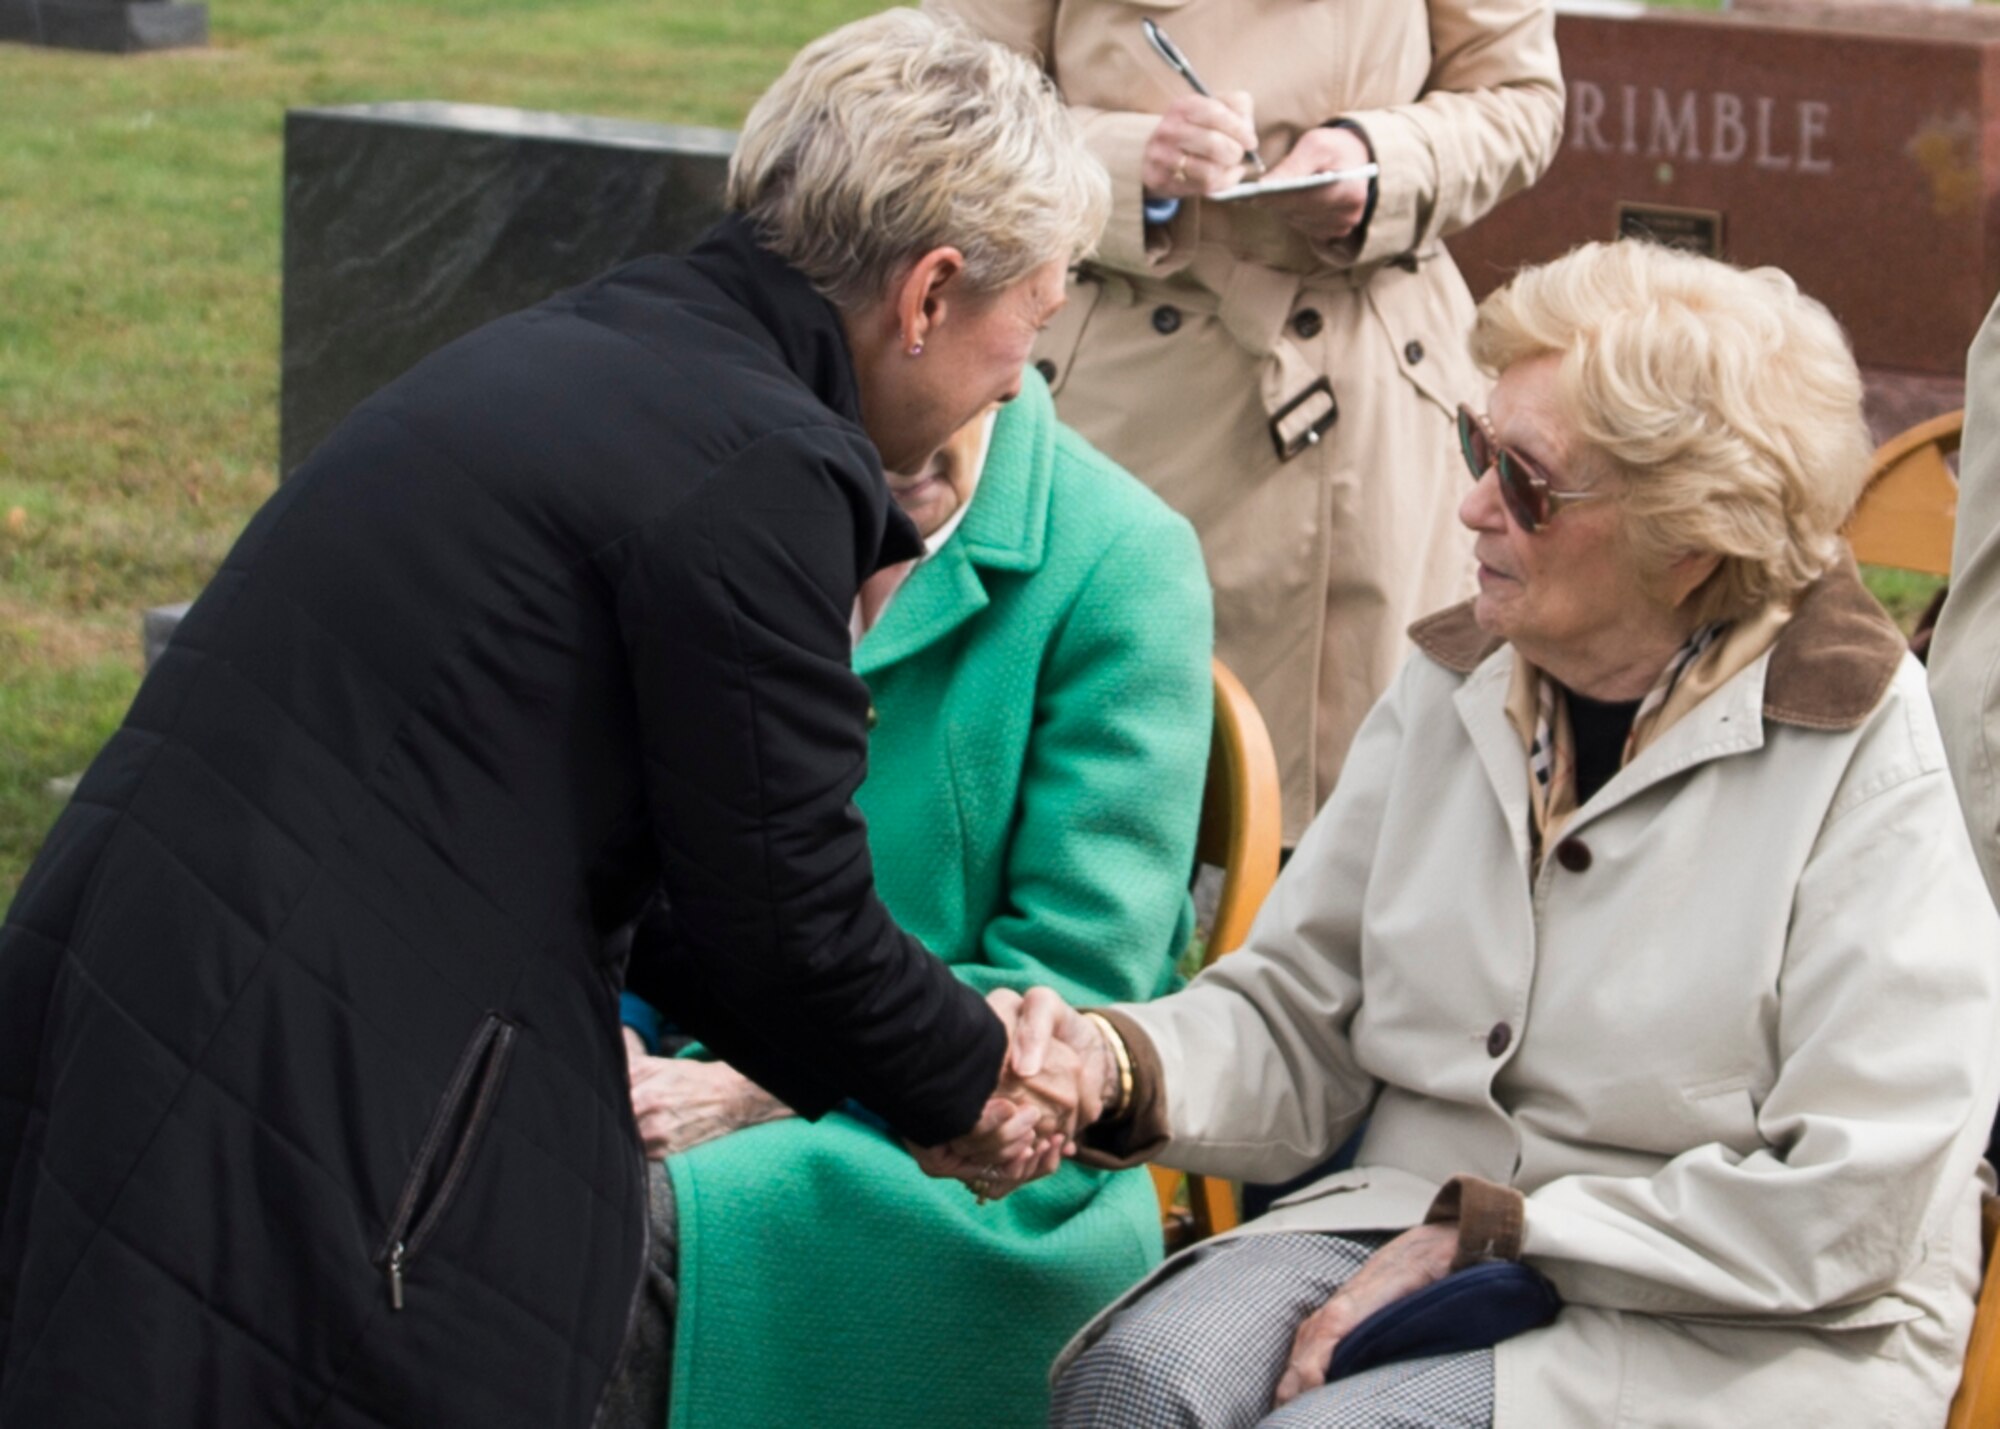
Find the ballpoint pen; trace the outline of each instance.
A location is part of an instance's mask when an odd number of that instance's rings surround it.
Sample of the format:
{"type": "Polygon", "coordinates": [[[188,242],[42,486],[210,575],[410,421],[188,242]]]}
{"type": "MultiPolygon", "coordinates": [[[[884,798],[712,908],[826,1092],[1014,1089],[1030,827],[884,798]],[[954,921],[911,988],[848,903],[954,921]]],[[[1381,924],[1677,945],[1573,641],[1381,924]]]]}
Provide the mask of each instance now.
{"type": "MultiPolygon", "coordinates": [[[[1160,27],[1151,18],[1141,18],[1142,27],[1150,44],[1169,66],[1179,73],[1196,92],[1205,97],[1214,98],[1213,94],[1200,78],[1190,63],[1160,27]]],[[[1254,149],[1245,149],[1244,161],[1252,166],[1261,178],[1267,171],[1266,166],[1254,149]]]]}

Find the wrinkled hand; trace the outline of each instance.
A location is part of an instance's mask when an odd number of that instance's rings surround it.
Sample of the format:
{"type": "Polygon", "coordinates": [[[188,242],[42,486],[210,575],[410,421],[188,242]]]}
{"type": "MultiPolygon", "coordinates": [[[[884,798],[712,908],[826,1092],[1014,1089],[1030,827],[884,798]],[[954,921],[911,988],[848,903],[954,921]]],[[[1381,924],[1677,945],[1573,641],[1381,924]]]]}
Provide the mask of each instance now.
{"type": "Polygon", "coordinates": [[[1302,1394],[1325,1384],[1329,1361],[1338,1343],[1372,1313],[1446,1276],[1458,1245],[1456,1225],[1424,1225],[1402,1233],[1378,1249],[1332,1298],[1304,1320],[1296,1331],[1287,1364],[1274,1395],[1274,1407],[1281,1407],[1302,1394]]]}
{"type": "MultiPolygon", "coordinates": [[[[1274,214],[1308,238],[1321,242],[1337,241],[1352,234],[1365,214],[1369,185],[1366,179],[1356,179],[1249,200],[1274,214]]],[[[1269,171],[1267,179],[1301,177],[1312,173],[1356,168],[1371,161],[1368,146],[1357,132],[1344,128],[1319,127],[1305,131],[1289,154],[1269,171]]]]}
{"type": "Polygon", "coordinates": [[[1005,1022],[1011,1020],[1011,1067],[1035,1067],[1044,1059],[1066,1050],[1077,1058],[1077,1118],[1070,1138],[1097,1121],[1117,1095],[1118,1077],[1115,1057],[1097,1024],[1074,1009],[1050,988],[1036,987],[1023,996],[1001,988],[988,995],[988,1002],[1005,1022]]]}
{"type": "Polygon", "coordinates": [[[1257,138],[1252,118],[1252,102],[1250,94],[1238,91],[1211,98],[1192,93],[1178,98],[1167,108],[1146,143],[1141,160],[1141,187],[1152,198],[1195,198],[1241,182],[1246,172],[1245,152],[1256,148],[1257,138]]]}
{"type": "Polygon", "coordinates": [[[647,1157],[656,1161],[743,1128],[792,1115],[790,1108],[725,1063],[645,1056],[642,1050],[629,1072],[633,1112],[647,1157]]]}
{"type": "Polygon", "coordinates": [[[1072,1009],[1051,989],[1037,987],[1024,996],[1003,988],[988,995],[989,1004],[1009,1030],[1009,1052],[996,1090],[977,1126],[957,1139],[938,1148],[911,1150],[928,1174],[960,1179],[984,1199],[996,1199],[1057,1169],[1064,1155],[1074,1152],[1076,1135],[1101,1116],[1109,1085],[1116,1088],[1115,1062],[1095,1025],[1072,1009]]]}
{"type": "Polygon", "coordinates": [[[1053,1172],[1060,1163],[1065,1148],[1062,1143],[1038,1136],[1035,1129],[1044,1112],[1034,1104],[1019,1106],[1003,1097],[989,1099],[976,1126],[955,1140],[928,1149],[905,1141],[906,1148],[921,1169],[934,1178],[959,1180],[983,1200],[998,1199],[1030,1181],[1053,1172]]]}

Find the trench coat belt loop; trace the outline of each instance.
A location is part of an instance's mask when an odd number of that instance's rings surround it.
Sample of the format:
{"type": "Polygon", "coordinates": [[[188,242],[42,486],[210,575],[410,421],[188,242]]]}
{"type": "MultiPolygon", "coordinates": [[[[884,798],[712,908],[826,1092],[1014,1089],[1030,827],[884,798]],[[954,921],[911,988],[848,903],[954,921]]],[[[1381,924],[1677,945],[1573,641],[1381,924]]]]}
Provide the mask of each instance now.
{"type": "Polygon", "coordinates": [[[1260,395],[1279,460],[1288,461],[1316,444],[1338,417],[1338,407],[1329,378],[1312,367],[1289,334],[1289,321],[1303,283],[1299,275],[1240,260],[1213,249],[1200,252],[1190,267],[1191,275],[1219,296],[1217,318],[1243,349],[1260,358],[1260,395]]]}

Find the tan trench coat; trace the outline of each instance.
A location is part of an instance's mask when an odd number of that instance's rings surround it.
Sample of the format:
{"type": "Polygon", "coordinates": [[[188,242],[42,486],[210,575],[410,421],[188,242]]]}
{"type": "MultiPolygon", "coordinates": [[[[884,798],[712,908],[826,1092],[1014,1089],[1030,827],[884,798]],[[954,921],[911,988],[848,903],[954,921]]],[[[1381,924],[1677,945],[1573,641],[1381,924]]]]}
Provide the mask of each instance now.
{"type": "Polygon", "coordinates": [[[1962,805],[1991,890],[2000,899],[2000,302],[1995,302],[1972,349],[1967,374],[1966,419],[1960,466],[1960,493],[1952,565],[1952,587],[1934,637],[1930,660],[1930,686],[1962,805]]]}
{"type": "MultiPolygon", "coordinates": [[[[994,37],[1043,58],[1113,177],[1116,208],[1106,237],[1038,351],[1064,419],[1153,487],[1197,526],[1216,593],[1217,653],[1246,681],[1272,731],[1280,759],[1287,842],[1293,842],[1330,791],[1352,735],[1407,653],[1404,626],[1470,591],[1469,542],[1453,516],[1465,479],[1451,422],[1458,402],[1482,403],[1486,385],[1465,355],[1473,305],[1441,241],[1538,177],[1558,146],[1563,101],[1549,0],[928,0],[994,37]],[[1280,160],[1304,130],[1343,116],[1363,127],[1383,169],[1364,244],[1313,245],[1269,215],[1245,206],[1187,202],[1173,223],[1149,236],[1141,215],[1140,154],[1160,112],[1187,89],[1145,43],[1139,21],[1157,18],[1214,89],[1250,91],[1265,160],[1280,160]],[[1270,432],[1273,414],[1324,376],[1338,413],[1323,442],[1281,463],[1270,432]]],[[[1287,431],[1328,412],[1327,398],[1311,397],[1292,416],[1287,431]]]]}
{"type": "Polygon", "coordinates": [[[1171,1137],[1159,1161],[1224,1176],[1274,1182],[1312,1167],[1368,1116],[1357,1169],[1315,1183],[1242,1231],[1399,1229],[1419,1222],[1440,1183],[1466,1173],[1525,1192],[1524,1259],[1550,1276],[1568,1303],[1554,1326],[1502,1344],[1496,1362],[1497,1429],[1937,1427],[1956,1381],[1979,1269],[1979,1157],[2000,1089],[2000,926],[1959,818],[1922,675],[1848,566],[1823,581],[1770,650],[1665,732],[1573,815],[1561,850],[1530,880],[1527,761],[1503,708],[1514,654],[1484,642],[1463,612],[1418,627],[1422,647],[1359,734],[1346,776],[1266,904],[1246,947],[1167,1000],[1121,1008],[1158,1051],[1171,1137]]]}

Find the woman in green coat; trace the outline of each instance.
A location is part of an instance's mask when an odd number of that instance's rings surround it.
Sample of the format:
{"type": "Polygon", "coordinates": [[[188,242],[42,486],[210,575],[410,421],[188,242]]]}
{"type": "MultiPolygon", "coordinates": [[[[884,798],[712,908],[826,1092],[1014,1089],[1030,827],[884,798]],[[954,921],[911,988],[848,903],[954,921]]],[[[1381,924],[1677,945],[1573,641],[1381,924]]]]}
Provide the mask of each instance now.
{"type": "MultiPolygon", "coordinates": [[[[889,479],[930,549],[919,563],[871,579],[857,608],[855,665],[874,698],[869,775],[859,794],[882,897],[897,920],[980,991],[1048,985],[1087,1005],[1162,993],[1193,923],[1186,891],[1210,736],[1211,601],[1194,532],[1154,495],[1056,421],[1045,384],[1031,372],[1018,399],[970,428],[922,475],[889,479]]],[[[668,1425],[683,1429],[1042,1425],[1047,1365],[1071,1333],[1161,1258],[1157,1205],[1143,1172],[1103,1173],[1071,1165],[1001,1201],[981,1204],[957,1182],[929,1179],[860,1109],[808,1124],[723,1065],[636,1059],[633,1102],[650,1150],[671,1151],[660,1196],[678,1217],[678,1298],[668,1425]]]]}

